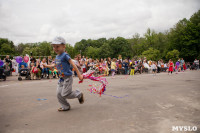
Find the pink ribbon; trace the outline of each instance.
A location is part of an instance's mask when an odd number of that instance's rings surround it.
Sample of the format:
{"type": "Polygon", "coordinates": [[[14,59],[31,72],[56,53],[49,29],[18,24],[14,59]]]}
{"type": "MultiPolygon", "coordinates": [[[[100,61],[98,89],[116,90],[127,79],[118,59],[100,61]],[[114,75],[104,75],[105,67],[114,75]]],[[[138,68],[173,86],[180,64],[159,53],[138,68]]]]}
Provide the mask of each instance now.
{"type": "MultiPolygon", "coordinates": [[[[95,72],[92,71],[91,73],[84,73],[83,76],[84,79],[89,79],[95,81],[97,81],[101,83],[101,86],[97,87],[99,88],[93,87],[89,89],[88,90],[92,93],[96,93],[100,95],[101,96],[106,90],[106,86],[108,82],[107,82],[106,78],[102,78],[102,76],[96,77],[95,77],[91,75],[95,72]]],[[[82,83],[84,81],[79,81],[79,83],[82,83]]]]}

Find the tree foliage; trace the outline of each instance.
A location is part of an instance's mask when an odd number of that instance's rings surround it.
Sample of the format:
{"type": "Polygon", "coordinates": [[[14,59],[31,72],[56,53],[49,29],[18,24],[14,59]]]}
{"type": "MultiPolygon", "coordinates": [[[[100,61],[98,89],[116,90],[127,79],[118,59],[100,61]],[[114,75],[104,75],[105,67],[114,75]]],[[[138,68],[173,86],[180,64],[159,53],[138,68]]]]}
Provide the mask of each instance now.
{"type": "Polygon", "coordinates": [[[177,50],[175,49],[173,50],[168,52],[166,56],[166,57],[169,61],[170,58],[173,62],[176,62],[179,58],[179,54],[181,53],[177,50]]]}
{"type": "Polygon", "coordinates": [[[160,51],[156,49],[153,49],[151,46],[150,48],[142,53],[143,56],[147,58],[147,60],[151,60],[155,61],[156,59],[156,61],[160,59],[160,51]]]}

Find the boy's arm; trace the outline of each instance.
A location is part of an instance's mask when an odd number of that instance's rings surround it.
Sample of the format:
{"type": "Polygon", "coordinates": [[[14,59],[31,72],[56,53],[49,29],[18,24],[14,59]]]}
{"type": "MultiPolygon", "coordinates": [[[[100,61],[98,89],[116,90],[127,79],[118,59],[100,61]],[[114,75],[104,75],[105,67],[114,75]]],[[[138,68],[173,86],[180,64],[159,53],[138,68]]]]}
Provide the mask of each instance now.
{"type": "Polygon", "coordinates": [[[68,61],[72,66],[75,70],[79,78],[79,80],[81,80],[82,82],[83,78],[83,74],[82,76],[77,67],[72,60],[73,59],[69,59],[68,61]]]}
{"type": "Polygon", "coordinates": [[[53,64],[49,65],[43,64],[41,64],[45,67],[51,68],[56,66],[54,62],[53,64]]]}

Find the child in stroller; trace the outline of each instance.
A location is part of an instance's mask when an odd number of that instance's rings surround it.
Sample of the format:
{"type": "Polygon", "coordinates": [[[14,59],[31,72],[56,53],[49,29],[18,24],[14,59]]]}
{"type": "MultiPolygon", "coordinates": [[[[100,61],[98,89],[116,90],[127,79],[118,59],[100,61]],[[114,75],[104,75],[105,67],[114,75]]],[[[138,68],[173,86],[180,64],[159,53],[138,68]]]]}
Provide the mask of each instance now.
{"type": "Polygon", "coordinates": [[[2,67],[0,67],[0,79],[3,79],[4,82],[6,79],[6,74],[4,72],[4,68],[2,67]]]}
{"type": "Polygon", "coordinates": [[[7,61],[4,66],[4,72],[6,76],[10,76],[12,72],[12,68],[11,70],[9,63],[7,61]]]}
{"type": "Polygon", "coordinates": [[[21,67],[19,71],[19,75],[18,80],[21,81],[23,76],[26,78],[24,79],[31,80],[30,71],[27,67],[26,69],[24,65],[21,65],[21,67]]]}

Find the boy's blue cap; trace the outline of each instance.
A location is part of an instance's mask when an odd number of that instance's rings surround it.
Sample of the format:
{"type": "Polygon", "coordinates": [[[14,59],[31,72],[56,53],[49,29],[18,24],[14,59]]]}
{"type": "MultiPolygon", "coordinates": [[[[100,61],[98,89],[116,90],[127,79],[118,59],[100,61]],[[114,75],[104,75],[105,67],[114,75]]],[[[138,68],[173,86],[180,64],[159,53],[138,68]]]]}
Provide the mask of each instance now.
{"type": "Polygon", "coordinates": [[[66,44],[65,39],[62,37],[55,37],[51,44],[58,44],[56,45],[62,44],[66,44]]]}

